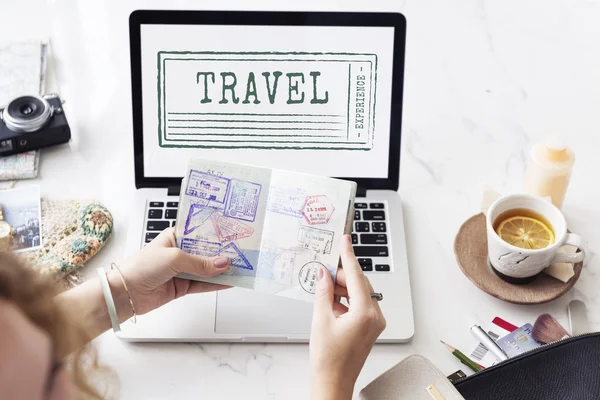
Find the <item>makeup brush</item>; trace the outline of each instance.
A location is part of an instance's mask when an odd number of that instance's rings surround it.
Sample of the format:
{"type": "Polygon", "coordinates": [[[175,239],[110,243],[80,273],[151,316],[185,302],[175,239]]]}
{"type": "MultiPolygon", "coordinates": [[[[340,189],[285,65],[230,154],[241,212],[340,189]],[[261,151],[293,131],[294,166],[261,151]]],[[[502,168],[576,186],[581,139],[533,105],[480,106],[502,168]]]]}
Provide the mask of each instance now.
{"type": "Polygon", "coordinates": [[[569,334],[557,320],[548,314],[542,314],[536,320],[531,333],[532,338],[539,342],[546,344],[555,342],[570,337],[569,334]]]}

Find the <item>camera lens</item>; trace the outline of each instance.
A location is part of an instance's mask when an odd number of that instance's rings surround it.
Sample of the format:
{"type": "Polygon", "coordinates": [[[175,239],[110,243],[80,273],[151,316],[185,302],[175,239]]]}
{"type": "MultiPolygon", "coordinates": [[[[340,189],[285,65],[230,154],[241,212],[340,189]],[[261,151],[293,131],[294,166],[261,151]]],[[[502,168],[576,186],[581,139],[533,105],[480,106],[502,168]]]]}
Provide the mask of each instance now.
{"type": "Polygon", "coordinates": [[[24,105],[23,107],[22,105],[20,112],[24,115],[28,115],[32,113],[33,111],[31,105],[24,105]]]}
{"type": "Polygon", "coordinates": [[[11,101],[4,110],[2,116],[8,128],[17,132],[33,132],[38,130],[48,123],[52,115],[52,108],[45,99],[37,96],[22,96],[11,101]]]}

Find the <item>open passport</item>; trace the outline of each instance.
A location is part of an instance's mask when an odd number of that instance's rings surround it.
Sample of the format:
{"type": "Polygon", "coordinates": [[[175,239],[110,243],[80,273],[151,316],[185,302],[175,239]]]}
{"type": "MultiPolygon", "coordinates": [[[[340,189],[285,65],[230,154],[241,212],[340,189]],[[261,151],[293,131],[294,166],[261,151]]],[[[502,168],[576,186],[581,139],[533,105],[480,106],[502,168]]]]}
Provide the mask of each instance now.
{"type": "Polygon", "coordinates": [[[351,233],[356,186],[355,182],[286,171],[205,159],[191,160],[182,183],[176,227],[177,245],[185,252],[205,257],[222,256],[229,258],[229,267],[225,273],[211,278],[205,278],[187,274],[178,275],[185,278],[251,289],[261,292],[312,302],[314,298],[318,267],[325,266],[335,280],[339,259],[339,241],[343,233],[351,233]]]}

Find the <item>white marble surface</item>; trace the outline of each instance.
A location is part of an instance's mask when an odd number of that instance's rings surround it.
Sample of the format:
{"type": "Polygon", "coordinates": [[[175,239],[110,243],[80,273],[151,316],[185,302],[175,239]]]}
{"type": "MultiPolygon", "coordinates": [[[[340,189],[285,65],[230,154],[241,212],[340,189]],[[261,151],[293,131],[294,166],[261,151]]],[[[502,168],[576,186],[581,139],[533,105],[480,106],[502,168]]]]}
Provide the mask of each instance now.
{"type": "MultiPolygon", "coordinates": [[[[573,297],[585,299],[594,330],[600,328],[600,298],[598,294],[599,258],[592,254],[579,282],[565,297],[546,305],[526,307],[506,304],[479,291],[458,269],[452,250],[454,236],[463,220],[478,211],[482,185],[490,185],[503,192],[521,190],[527,147],[550,132],[566,134],[578,157],[564,209],[571,230],[586,236],[593,254],[600,250],[600,191],[597,172],[600,168],[600,55],[597,41],[600,36],[600,3],[594,0],[488,0],[324,1],[174,1],[167,4],[176,8],[360,10],[402,11],[408,20],[403,136],[400,191],[404,206],[417,332],[411,344],[376,346],[366,364],[357,385],[357,389],[411,353],[426,355],[447,374],[463,367],[439,343],[440,338],[465,351],[471,341],[467,327],[498,315],[517,324],[534,321],[541,312],[550,312],[566,325],[566,306],[573,297]]],[[[132,1],[2,0],[0,35],[8,39],[44,35],[52,39],[58,80],[74,136],[69,146],[43,151],[39,183],[46,198],[96,197],[106,203],[115,216],[116,232],[104,251],[87,267],[91,269],[122,257],[128,209],[134,189],[130,103],[127,17],[132,8],[161,8],[161,1],[132,1]]],[[[123,344],[109,332],[96,341],[102,360],[117,371],[123,399],[307,399],[309,390],[308,349],[306,345],[150,344],[139,345],[123,344]]]]}

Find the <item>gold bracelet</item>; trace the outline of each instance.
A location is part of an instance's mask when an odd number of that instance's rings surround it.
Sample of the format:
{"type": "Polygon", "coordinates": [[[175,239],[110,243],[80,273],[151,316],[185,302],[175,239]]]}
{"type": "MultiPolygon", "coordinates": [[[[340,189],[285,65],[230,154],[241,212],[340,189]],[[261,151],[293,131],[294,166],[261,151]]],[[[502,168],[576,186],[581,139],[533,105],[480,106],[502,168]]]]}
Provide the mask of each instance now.
{"type": "Polygon", "coordinates": [[[134,305],[128,289],[127,285],[118,265],[113,262],[111,264],[111,270],[115,268],[118,272],[124,287],[130,303],[133,313],[133,323],[136,323],[136,313],[134,305]]]}

